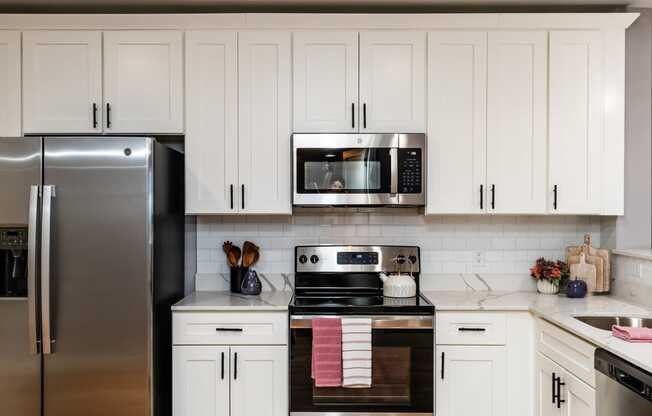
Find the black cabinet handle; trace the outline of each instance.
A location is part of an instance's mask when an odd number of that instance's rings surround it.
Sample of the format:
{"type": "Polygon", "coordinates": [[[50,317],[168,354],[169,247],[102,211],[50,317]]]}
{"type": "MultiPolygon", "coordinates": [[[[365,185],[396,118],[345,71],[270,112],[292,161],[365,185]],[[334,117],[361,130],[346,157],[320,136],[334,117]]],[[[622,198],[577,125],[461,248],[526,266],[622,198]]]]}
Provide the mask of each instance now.
{"type": "Polygon", "coordinates": [[[470,327],[472,328],[466,327],[461,327],[457,329],[459,330],[457,331],[466,332],[485,332],[486,330],[486,328],[482,328],[470,327]]]}
{"type": "Polygon", "coordinates": [[[484,195],[483,197],[484,189],[483,189],[484,187],[482,183],[480,186],[480,209],[483,210],[483,205],[484,195]]]}
{"type": "Polygon", "coordinates": [[[351,109],[352,127],[353,128],[355,128],[355,103],[352,103],[351,109]]]}
{"type": "Polygon", "coordinates": [[[237,371],[238,367],[237,366],[238,360],[237,362],[238,356],[237,352],[235,352],[234,355],[234,380],[237,380],[237,371]]]}
{"type": "Polygon", "coordinates": [[[92,104],[93,116],[93,128],[97,128],[98,123],[97,120],[97,114],[98,108],[96,103],[94,103],[92,104]]]}
{"type": "Polygon", "coordinates": [[[491,197],[491,206],[492,210],[495,210],[495,184],[492,184],[491,189],[492,196],[491,197]]]}
{"type": "Polygon", "coordinates": [[[561,381],[561,377],[557,377],[557,393],[556,391],[557,399],[557,407],[558,409],[561,408],[561,404],[566,402],[564,401],[566,400],[561,399],[561,386],[563,386],[566,384],[565,383],[561,381]]]}
{"type": "Polygon", "coordinates": [[[243,332],[243,328],[223,328],[219,327],[215,329],[217,330],[215,331],[222,332],[243,332]]]}
{"type": "Polygon", "coordinates": [[[558,186],[556,185],[554,185],[553,192],[554,196],[553,205],[554,210],[558,210],[557,209],[558,203],[557,205],[558,197],[558,186]]]}
{"type": "Polygon", "coordinates": [[[232,183],[230,186],[230,209],[233,210],[234,208],[234,187],[232,183]]]}
{"type": "Polygon", "coordinates": [[[225,362],[225,354],[223,351],[221,354],[221,379],[223,380],[225,376],[225,370],[224,366],[225,362]]]}
{"type": "Polygon", "coordinates": [[[111,107],[109,103],[106,104],[107,123],[107,128],[111,128],[111,107]]]}
{"type": "Polygon", "coordinates": [[[244,211],[245,208],[245,186],[243,183],[241,186],[241,206],[244,211]]]}
{"type": "Polygon", "coordinates": [[[441,355],[441,379],[443,380],[445,376],[445,352],[442,352],[441,355]]]}
{"type": "Polygon", "coordinates": [[[552,375],[551,380],[552,378],[552,403],[554,404],[556,401],[556,373],[553,372],[552,375]]]}
{"type": "Polygon", "coordinates": [[[363,103],[363,128],[366,129],[367,127],[367,122],[366,107],[366,103],[363,103]]]}

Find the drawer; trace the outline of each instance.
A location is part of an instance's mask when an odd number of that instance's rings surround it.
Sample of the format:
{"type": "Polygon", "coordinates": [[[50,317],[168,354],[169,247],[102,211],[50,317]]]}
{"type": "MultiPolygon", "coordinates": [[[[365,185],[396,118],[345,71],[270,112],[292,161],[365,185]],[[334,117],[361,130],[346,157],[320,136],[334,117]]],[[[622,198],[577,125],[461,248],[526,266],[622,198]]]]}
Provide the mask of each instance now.
{"type": "Polygon", "coordinates": [[[286,312],[246,312],[238,311],[237,313],[229,312],[173,312],[173,345],[287,345],[288,331],[288,318],[286,312]]]}
{"type": "Polygon", "coordinates": [[[506,345],[506,315],[502,313],[476,312],[436,312],[436,331],[435,342],[439,345],[506,345]]]}
{"type": "Polygon", "coordinates": [[[536,339],[538,351],[557,363],[581,380],[593,387],[596,387],[596,379],[594,367],[594,359],[596,347],[574,335],[551,324],[544,320],[538,319],[536,339]]]}

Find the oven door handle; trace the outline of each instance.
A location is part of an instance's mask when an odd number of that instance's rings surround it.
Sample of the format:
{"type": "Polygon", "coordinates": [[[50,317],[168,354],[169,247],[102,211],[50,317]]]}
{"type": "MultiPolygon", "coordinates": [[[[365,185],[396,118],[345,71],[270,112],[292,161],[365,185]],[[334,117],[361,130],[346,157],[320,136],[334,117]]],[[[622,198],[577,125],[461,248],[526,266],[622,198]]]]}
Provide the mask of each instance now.
{"type": "MultiPolygon", "coordinates": [[[[427,316],[354,316],[357,318],[372,318],[372,329],[416,330],[433,330],[433,316],[427,316]]],[[[290,317],[290,329],[312,329],[312,319],[316,317],[321,318],[340,318],[337,316],[295,316],[290,317]]]]}
{"type": "Polygon", "coordinates": [[[398,194],[398,178],[399,174],[398,169],[398,148],[392,148],[389,150],[390,166],[390,194],[398,194]]]}

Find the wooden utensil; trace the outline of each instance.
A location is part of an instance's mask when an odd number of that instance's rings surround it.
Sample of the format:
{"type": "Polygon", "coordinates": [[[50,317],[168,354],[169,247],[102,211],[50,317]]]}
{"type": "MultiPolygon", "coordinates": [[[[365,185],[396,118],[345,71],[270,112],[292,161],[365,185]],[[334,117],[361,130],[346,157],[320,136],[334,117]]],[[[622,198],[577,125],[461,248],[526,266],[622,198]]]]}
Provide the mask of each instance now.
{"type": "Polygon", "coordinates": [[[232,245],[231,241],[226,241],[223,245],[223,249],[225,252],[227,257],[227,261],[230,267],[237,267],[239,261],[242,253],[240,248],[236,246],[232,245]]]}
{"type": "Polygon", "coordinates": [[[243,248],[242,266],[247,268],[253,266],[259,259],[260,255],[259,251],[259,247],[253,243],[249,241],[245,241],[243,248]]]}
{"type": "Polygon", "coordinates": [[[594,292],[596,288],[596,269],[595,265],[586,263],[586,253],[581,253],[579,257],[579,263],[570,266],[570,280],[582,280],[586,282],[588,292],[594,292]]]}

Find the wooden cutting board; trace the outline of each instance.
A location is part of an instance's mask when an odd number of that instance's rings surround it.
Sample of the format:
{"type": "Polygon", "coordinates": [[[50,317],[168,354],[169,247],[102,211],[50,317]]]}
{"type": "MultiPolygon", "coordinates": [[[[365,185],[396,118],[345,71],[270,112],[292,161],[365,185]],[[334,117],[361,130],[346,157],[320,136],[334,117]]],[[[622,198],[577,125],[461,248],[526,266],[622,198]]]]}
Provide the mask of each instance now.
{"type": "Polygon", "coordinates": [[[586,282],[587,286],[587,291],[590,293],[595,292],[596,288],[597,280],[596,282],[597,270],[596,265],[587,263],[586,260],[586,253],[581,253],[579,257],[579,263],[570,265],[570,280],[582,280],[586,282]]]}
{"type": "Polygon", "coordinates": [[[611,265],[610,251],[605,249],[599,249],[592,246],[591,237],[588,233],[584,238],[584,244],[577,246],[571,246],[566,249],[566,261],[569,266],[580,263],[580,256],[583,252],[587,258],[585,263],[595,265],[596,269],[596,283],[595,288],[591,293],[604,293],[610,291],[611,265]]]}

